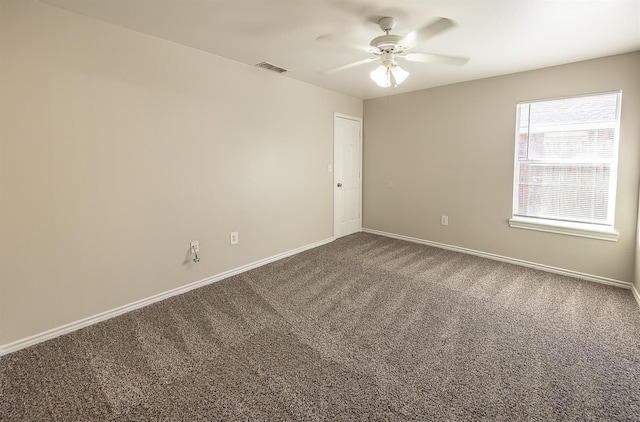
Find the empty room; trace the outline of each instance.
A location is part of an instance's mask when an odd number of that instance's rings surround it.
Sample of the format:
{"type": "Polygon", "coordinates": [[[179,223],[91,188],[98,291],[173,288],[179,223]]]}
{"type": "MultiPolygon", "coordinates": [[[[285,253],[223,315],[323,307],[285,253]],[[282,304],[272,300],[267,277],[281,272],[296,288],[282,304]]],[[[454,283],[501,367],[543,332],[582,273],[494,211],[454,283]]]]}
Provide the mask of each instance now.
{"type": "Polygon", "coordinates": [[[0,421],[267,421],[276,420],[477,421],[640,420],[640,0],[488,1],[434,0],[0,0],[0,421]]]}

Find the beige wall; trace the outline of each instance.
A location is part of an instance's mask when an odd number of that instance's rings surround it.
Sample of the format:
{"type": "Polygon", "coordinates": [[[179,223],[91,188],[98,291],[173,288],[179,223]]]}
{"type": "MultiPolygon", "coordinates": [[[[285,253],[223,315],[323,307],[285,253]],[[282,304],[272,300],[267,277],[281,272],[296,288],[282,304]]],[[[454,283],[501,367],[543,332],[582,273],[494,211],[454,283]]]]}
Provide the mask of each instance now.
{"type": "Polygon", "coordinates": [[[0,104],[1,178],[0,345],[5,344],[274,255],[332,237],[332,177],[326,166],[333,161],[333,112],[362,117],[362,101],[186,47],[107,24],[30,0],[1,0],[0,5],[0,104]],[[190,240],[200,240],[202,261],[195,266],[187,257],[190,240]],[[229,247],[229,232],[240,231],[240,245],[229,247]]]}
{"type": "Polygon", "coordinates": [[[640,52],[458,84],[394,96],[364,101],[364,227],[423,239],[627,282],[633,282],[639,173],[640,142],[640,52]],[[511,215],[516,101],[528,100],[614,90],[623,90],[619,167],[615,226],[621,235],[618,243],[512,228],[506,222],[511,215]],[[440,217],[449,215],[449,226],[440,226],[440,217]]]}

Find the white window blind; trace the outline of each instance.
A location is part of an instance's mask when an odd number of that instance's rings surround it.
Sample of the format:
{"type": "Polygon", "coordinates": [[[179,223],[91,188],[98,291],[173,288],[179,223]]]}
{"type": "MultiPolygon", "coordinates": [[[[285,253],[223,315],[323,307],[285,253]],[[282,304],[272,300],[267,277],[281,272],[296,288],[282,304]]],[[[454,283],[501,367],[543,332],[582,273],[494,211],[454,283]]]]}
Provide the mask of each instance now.
{"type": "Polygon", "coordinates": [[[513,218],[527,218],[538,224],[549,223],[559,227],[564,223],[591,226],[599,230],[612,229],[614,224],[618,136],[621,92],[610,92],[598,94],[521,103],[517,105],[517,126],[513,218]]]}

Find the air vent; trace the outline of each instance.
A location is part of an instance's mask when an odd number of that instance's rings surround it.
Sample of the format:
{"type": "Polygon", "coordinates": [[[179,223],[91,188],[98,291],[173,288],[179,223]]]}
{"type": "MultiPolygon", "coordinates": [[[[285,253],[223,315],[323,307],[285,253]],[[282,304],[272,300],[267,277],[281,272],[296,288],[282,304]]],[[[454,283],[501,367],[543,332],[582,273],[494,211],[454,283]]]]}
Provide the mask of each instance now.
{"type": "Polygon", "coordinates": [[[288,71],[288,70],[267,62],[262,62],[258,64],[256,64],[256,68],[257,67],[265,69],[276,72],[277,73],[283,73],[288,71]]]}

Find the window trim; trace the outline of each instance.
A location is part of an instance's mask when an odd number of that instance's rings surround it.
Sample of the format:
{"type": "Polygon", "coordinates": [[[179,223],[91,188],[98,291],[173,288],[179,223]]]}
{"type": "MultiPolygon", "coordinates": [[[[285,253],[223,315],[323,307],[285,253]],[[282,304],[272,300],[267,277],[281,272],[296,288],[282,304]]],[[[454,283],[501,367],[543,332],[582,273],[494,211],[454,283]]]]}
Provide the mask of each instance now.
{"type": "Polygon", "coordinates": [[[514,157],[513,190],[511,217],[508,221],[510,227],[515,228],[560,234],[616,242],[621,235],[615,229],[615,213],[619,156],[620,117],[622,106],[622,90],[607,91],[524,101],[516,102],[514,157]],[[618,94],[618,104],[616,112],[616,127],[614,141],[614,160],[611,167],[610,194],[609,210],[611,224],[595,224],[522,216],[517,214],[519,169],[518,162],[519,154],[518,143],[520,132],[519,122],[520,116],[520,105],[525,104],[580,97],[600,95],[604,94],[618,94]]]}
{"type": "Polygon", "coordinates": [[[616,242],[620,236],[618,232],[608,226],[601,226],[601,229],[597,228],[599,225],[584,223],[578,223],[518,216],[514,216],[508,220],[510,227],[538,231],[574,236],[616,242]]]}

